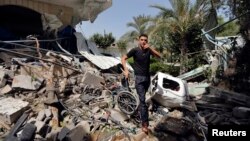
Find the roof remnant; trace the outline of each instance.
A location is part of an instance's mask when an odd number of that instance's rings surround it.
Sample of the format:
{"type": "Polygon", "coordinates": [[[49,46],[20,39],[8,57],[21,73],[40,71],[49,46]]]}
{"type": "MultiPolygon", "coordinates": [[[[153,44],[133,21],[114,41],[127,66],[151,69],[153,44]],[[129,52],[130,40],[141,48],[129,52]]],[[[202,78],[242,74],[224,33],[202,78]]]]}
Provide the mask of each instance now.
{"type": "Polygon", "coordinates": [[[62,21],[63,25],[70,25],[74,26],[82,21],[87,21],[94,22],[94,21],[100,13],[112,6],[112,0],[60,0],[52,0],[54,1],[48,0],[22,0],[22,2],[18,1],[0,1],[0,6],[11,5],[23,7],[31,9],[38,12],[39,13],[44,14],[44,13],[57,16],[61,21],[62,21]]]}
{"type": "MultiPolygon", "coordinates": [[[[92,44],[91,45],[91,49],[89,46],[88,41],[84,38],[82,34],[78,32],[76,32],[75,35],[77,39],[77,47],[80,54],[82,55],[87,59],[94,64],[99,68],[103,70],[105,70],[115,66],[121,63],[121,58],[119,57],[114,57],[101,55],[99,52],[95,52],[97,51],[97,47],[92,44]]],[[[131,66],[128,63],[127,65],[129,69],[129,70],[133,70],[131,66]]]]}

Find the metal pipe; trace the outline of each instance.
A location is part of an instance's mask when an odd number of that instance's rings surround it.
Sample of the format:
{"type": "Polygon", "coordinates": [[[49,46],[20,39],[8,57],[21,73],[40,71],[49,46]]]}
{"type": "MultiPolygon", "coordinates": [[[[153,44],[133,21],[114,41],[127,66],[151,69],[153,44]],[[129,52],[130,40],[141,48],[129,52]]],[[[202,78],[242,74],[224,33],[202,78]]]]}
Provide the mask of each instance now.
{"type": "MultiPolygon", "coordinates": [[[[27,42],[35,42],[35,40],[14,40],[10,41],[5,41],[3,42],[10,43],[14,43],[27,42]]],[[[45,40],[39,40],[39,42],[49,42],[56,41],[64,39],[69,39],[69,37],[65,38],[60,38],[45,40]]]]}
{"type": "MultiPolygon", "coordinates": [[[[27,48],[35,49],[36,51],[36,48],[32,46],[22,45],[24,44],[19,44],[11,42],[4,41],[0,41],[0,43],[3,43],[13,45],[19,46],[27,48]]],[[[41,52],[42,51],[48,52],[49,51],[62,54],[68,56],[70,56],[70,55],[63,52],[54,51],[46,49],[40,48],[41,52]]],[[[77,57],[82,57],[82,55],[71,54],[73,55],[71,56],[77,57]]]]}
{"type": "Polygon", "coordinates": [[[210,32],[214,30],[227,24],[239,18],[240,17],[245,15],[249,13],[250,11],[247,11],[247,12],[240,15],[239,16],[232,19],[220,25],[218,25],[215,27],[207,31],[203,31],[205,32],[202,34],[202,36],[209,33],[210,32]]]}
{"type": "Polygon", "coordinates": [[[18,52],[13,51],[6,49],[0,48],[1,51],[9,52],[12,53],[25,56],[28,57],[29,57],[40,60],[54,64],[59,66],[64,67],[71,70],[75,70],[74,71],[82,73],[80,70],[76,69],[66,66],[63,65],[55,62],[40,58],[32,56],[33,55],[30,55],[18,52]]]}

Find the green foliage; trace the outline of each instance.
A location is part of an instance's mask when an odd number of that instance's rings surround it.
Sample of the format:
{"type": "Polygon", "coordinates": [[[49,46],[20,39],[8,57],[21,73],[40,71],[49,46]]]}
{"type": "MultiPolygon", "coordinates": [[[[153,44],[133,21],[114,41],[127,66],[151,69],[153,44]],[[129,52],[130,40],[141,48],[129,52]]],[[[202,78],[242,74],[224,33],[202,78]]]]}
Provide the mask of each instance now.
{"type": "Polygon", "coordinates": [[[188,53],[196,52],[202,50],[202,46],[203,42],[201,37],[202,31],[201,33],[202,24],[200,23],[195,22],[191,25],[190,25],[186,33],[186,37],[185,35],[187,42],[188,53]]]}
{"type": "MultiPolygon", "coordinates": [[[[249,28],[250,22],[250,13],[249,15],[250,7],[250,1],[248,0],[219,0],[214,2],[218,5],[218,9],[222,9],[222,13],[226,16],[231,19],[236,17],[241,16],[241,17],[236,20],[240,20],[237,22],[240,26],[240,32],[242,36],[246,39],[248,35],[247,36],[245,31],[249,28]],[[227,7],[226,10],[225,9],[224,11],[225,7],[227,7]],[[248,12],[247,14],[245,13],[248,12]],[[244,14],[243,16],[241,15],[244,14]]],[[[231,29],[234,30],[236,29],[231,29]]]]}
{"type": "Polygon", "coordinates": [[[134,63],[134,62],[133,58],[132,57],[128,59],[127,61],[132,67],[134,63]]]}
{"type": "MultiPolygon", "coordinates": [[[[209,1],[196,1],[192,4],[191,0],[169,0],[171,7],[167,8],[159,5],[155,5],[151,6],[160,10],[158,18],[162,20],[157,20],[156,26],[157,30],[152,30],[155,32],[154,35],[156,37],[157,33],[162,37],[160,38],[153,37],[156,39],[161,40],[163,47],[167,47],[167,51],[171,54],[175,54],[175,57],[170,56],[172,62],[179,61],[181,66],[181,74],[188,70],[186,65],[188,60],[188,53],[195,52],[201,50],[202,44],[202,38],[200,37],[201,33],[202,24],[204,17],[202,16],[207,15],[208,9],[207,11],[207,6],[209,3],[209,1]],[[179,57],[175,60],[172,60],[177,56],[179,57]]],[[[161,43],[156,43],[159,45],[161,43]]]]}
{"type": "Polygon", "coordinates": [[[181,43],[180,41],[181,35],[179,33],[175,32],[169,32],[168,34],[169,42],[169,46],[168,46],[171,52],[175,54],[180,54],[181,50],[180,52],[181,43]]]}
{"type": "MultiPolygon", "coordinates": [[[[177,76],[179,73],[179,69],[181,68],[172,65],[168,65],[163,63],[164,62],[159,62],[159,60],[153,57],[150,60],[150,69],[151,75],[153,75],[157,73],[157,72],[161,72],[170,74],[174,76],[177,76]]],[[[127,61],[132,67],[134,62],[134,61],[132,57],[128,59],[127,61]]]]}
{"type": "MultiPolygon", "coordinates": [[[[201,29],[202,27],[200,23],[193,23],[187,30],[184,34],[184,38],[185,39],[187,43],[186,44],[188,51],[187,49],[187,53],[196,52],[201,50],[202,48],[202,39],[200,35],[201,35],[201,29]]],[[[173,32],[169,31],[168,33],[169,43],[169,47],[172,52],[172,53],[179,54],[180,54],[181,44],[182,44],[181,39],[183,37],[180,33],[176,32],[173,32]]]]}
{"type": "MultiPolygon", "coordinates": [[[[233,36],[238,34],[239,30],[239,24],[238,26],[237,21],[233,21],[221,27],[218,32],[217,36],[233,36]]],[[[219,25],[223,24],[224,23],[226,22],[224,21],[223,17],[219,17],[218,20],[219,25]]]]}
{"type": "Polygon", "coordinates": [[[119,41],[118,40],[117,45],[119,48],[124,49],[127,47],[127,42],[125,41],[119,41]]]}
{"type": "Polygon", "coordinates": [[[179,72],[179,70],[180,68],[176,66],[170,65],[165,64],[161,62],[153,62],[155,63],[151,63],[150,68],[151,75],[153,75],[157,73],[158,72],[168,73],[169,74],[173,76],[178,76],[179,72]]]}
{"type": "Polygon", "coordinates": [[[150,35],[150,44],[152,44],[158,51],[163,52],[165,48],[167,51],[168,49],[168,35],[167,37],[168,33],[168,27],[166,25],[166,21],[163,20],[165,19],[159,18],[155,18],[154,21],[156,26],[154,26],[149,35],[150,35]]]}
{"type": "Polygon", "coordinates": [[[104,35],[102,35],[98,33],[97,33],[92,36],[90,38],[91,41],[97,43],[95,44],[101,48],[106,48],[108,47],[115,42],[115,38],[113,37],[112,33],[106,34],[105,32],[104,35]]]}
{"type": "Polygon", "coordinates": [[[154,57],[151,57],[150,60],[151,65],[153,63],[159,62],[159,59],[154,57]]]}
{"type": "Polygon", "coordinates": [[[159,71],[162,72],[166,69],[163,68],[165,68],[165,64],[164,66],[163,64],[159,62],[154,62],[156,63],[152,63],[150,66],[150,71],[153,76],[155,73],[159,71]]]}
{"type": "Polygon", "coordinates": [[[127,22],[127,27],[130,27],[134,29],[126,33],[122,36],[123,39],[127,41],[132,41],[132,42],[137,39],[140,34],[144,33],[148,33],[151,26],[152,26],[151,21],[152,18],[150,16],[141,15],[134,17],[133,16],[133,21],[128,23],[127,22]]]}
{"type": "Polygon", "coordinates": [[[190,71],[202,65],[207,63],[207,61],[206,61],[203,53],[199,53],[195,54],[190,54],[188,60],[187,59],[184,63],[185,67],[186,65],[187,71],[190,71]]]}
{"type": "MultiPolygon", "coordinates": [[[[202,44],[203,44],[201,36],[201,27],[202,27],[200,23],[195,23],[195,22],[191,25],[190,25],[186,32],[182,34],[184,34],[184,38],[186,41],[187,52],[188,58],[187,60],[184,60],[183,65],[185,66],[186,70],[190,70],[194,69],[199,66],[205,63],[205,62],[203,58],[205,56],[201,53],[202,49],[202,44]]],[[[183,35],[177,32],[169,32],[169,46],[170,50],[174,55],[169,57],[171,57],[171,62],[178,62],[180,57],[181,49],[181,40],[183,35]]]]}

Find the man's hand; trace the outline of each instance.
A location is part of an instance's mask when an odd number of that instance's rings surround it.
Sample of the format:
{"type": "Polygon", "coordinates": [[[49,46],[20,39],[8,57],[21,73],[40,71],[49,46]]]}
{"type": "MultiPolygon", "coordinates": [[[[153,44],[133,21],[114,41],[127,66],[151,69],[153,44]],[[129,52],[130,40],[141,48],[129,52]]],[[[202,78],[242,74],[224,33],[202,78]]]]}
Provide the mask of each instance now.
{"type": "Polygon", "coordinates": [[[123,71],[125,78],[128,78],[129,74],[129,71],[127,69],[123,71]]]}
{"type": "Polygon", "coordinates": [[[146,49],[150,48],[150,44],[146,43],[148,44],[145,44],[143,48],[146,49]]]}
{"type": "Polygon", "coordinates": [[[148,44],[145,44],[144,49],[146,49],[146,48],[150,50],[155,57],[161,58],[161,54],[148,44]]]}
{"type": "Polygon", "coordinates": [[[125,78],[128,78],[129,74],[129,72],[126,66],[126,60],[128,59],[127,55],[123,55],[122,60],[121,58],[122,65],[124,70],[122,70],[124,74],[125,78]]]}

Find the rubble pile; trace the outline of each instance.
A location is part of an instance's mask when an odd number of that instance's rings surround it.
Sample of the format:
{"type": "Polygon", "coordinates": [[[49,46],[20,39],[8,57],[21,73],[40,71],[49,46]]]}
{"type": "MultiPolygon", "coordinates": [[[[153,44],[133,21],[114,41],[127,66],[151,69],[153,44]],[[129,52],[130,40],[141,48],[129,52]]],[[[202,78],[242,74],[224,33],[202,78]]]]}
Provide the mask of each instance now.
{"type": "MultiPolygon", "coordinates": [[[[74,141],[89,140],[97,141],[112,140],[112,141],[125,140],[137,141],[142,140],[162,140],[163,136],[166,139],[178,140],[181,133],[181,138],[188,136],[185,140],[201,140],[205,138],[197,131],[193,121],[187,115],[177,114],[170,114],[176,111],[168,111],[166,107],[159,106],[155,109],[151,110],[150,117],[150,126],[151,132],[147,135],[141,131],[138,115],[129,113],[134,113],[133,108],[137,108],[136,100],[132,101],[127,96],[132,96],[136,92],[131,85],[131,92],[124,93],[124,97],[117,100],[120,91],[126,90],[122,84],[122,74],[118,73],[106,73],[102,72],[96,67],[86,60],[81,62],[75,58],[52,52],[47,52],[45,56],[40,56],[38,61],[25,58],[12,58],[10,67],[2,63],[0,70],[0,137],[5,140],[19,140],[23,141],[32,140],[49,140],[53,141],[62,140],[70,140],[74,141]]],[[[136,96],[132,97],[136,99],[136,96]]]]}
{"type": "Polygon", "coordinates": [[[206,140],[209,125],[225,125],[229,124],[242,125],[249,124],[250,110],[250,97],[246,95],[239,93],[227,91],[213,86],[196,84],[187,84],[183,78],[174,77],[170,75],[159,72],[152,77],[149,91],[146,95],[149,109],[149,127],[151,131],[147,134],[141,131],[140,125],[139,106],[139,100],[135,90],[133,80],[130,82],[123,78],[122,72],[116,62],[104,64],[106,62],[99,60],[103,58],[114,61],[114,58],[110,59],[103,56],[83,53],[81,57],[77,57],[66,53],[61,53],[50,51],[40,53],[39,43],[36,39],[36,53],[29,55],[9,49],[2,49],[6,55],[11,54],[12,58],[7,58],[0,64],[0,138],[6,140],[19,140],[23,141],[34,140],[50,140],[48,141],[69,140],[80,141],[85,140],[98,141],[102,140],[120,141],[124,141],[128,140],[133,141],[150,140],[154,141],[169,140],[179,140],[196,141],[206,140]],[[27,58],[19,57],[23,55],[27,58]]]}
{"type": "Polygon", "coordinates": [[[207,88],[206,93],[202,95],[201,99],[200,99],[196,101],[196,105],[199,111],[199,114],[198,112],[200,118],[203,123],[211,125],[249,125],[250,123],[250,98],[248,95],[240,93],[233,92],[218,88],[218,87],[211,86],[207,88]]]}

